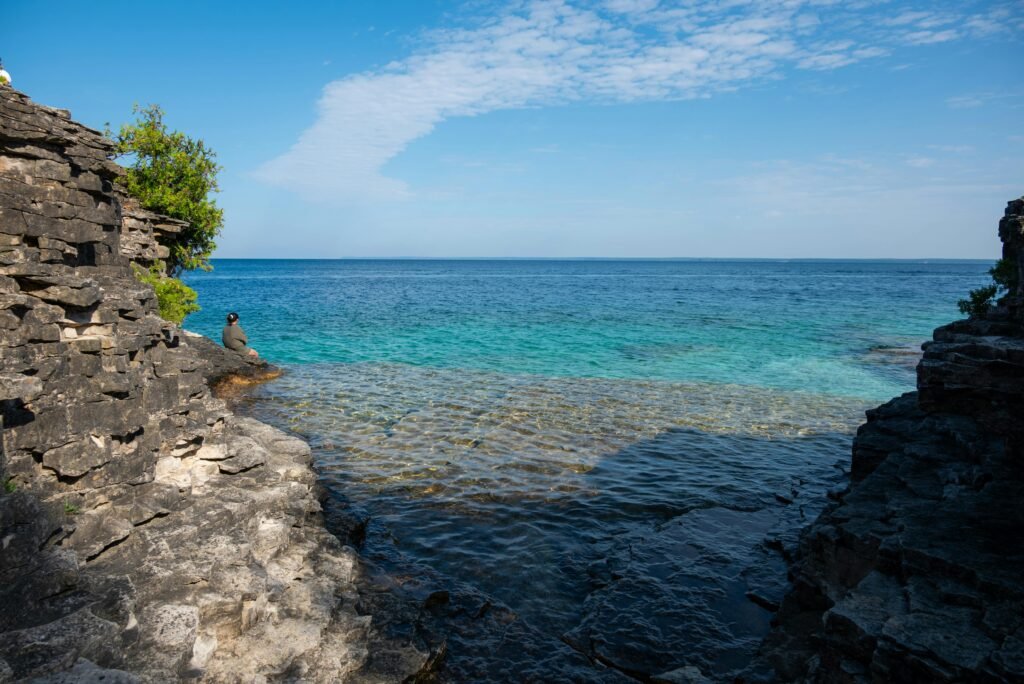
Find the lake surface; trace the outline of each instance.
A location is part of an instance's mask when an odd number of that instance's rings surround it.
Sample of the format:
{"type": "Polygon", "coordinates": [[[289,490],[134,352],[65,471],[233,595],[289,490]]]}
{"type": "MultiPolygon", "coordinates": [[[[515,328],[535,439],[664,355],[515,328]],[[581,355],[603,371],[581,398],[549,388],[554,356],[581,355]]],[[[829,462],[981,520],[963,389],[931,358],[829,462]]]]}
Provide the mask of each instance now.
{"type": "Polygon", "coordinates": [[[798,530],[816,515],[848,465],[850,440],[866,409],[912,389],[919,346],[935,327],[958,317],[956,300],[987,280],[988,262],[752,261],[662,261],[216,260],[214,272],[188,275],[204,306],[185,326],[218,339],[225,313],[237,310],[253,346],[288,372],[245,399],[241,410],[306,438],[311,442],[332,512],[369,519],[363,551],[382,586],[398,586],[427,605],[416,621],[426,640],[447,639],[449,651],[442,677],[450,681],[628,681],[691,664],[713,679],[727,679],[746,666],[785,587],[783,554],[792,549],[798,530]]]}

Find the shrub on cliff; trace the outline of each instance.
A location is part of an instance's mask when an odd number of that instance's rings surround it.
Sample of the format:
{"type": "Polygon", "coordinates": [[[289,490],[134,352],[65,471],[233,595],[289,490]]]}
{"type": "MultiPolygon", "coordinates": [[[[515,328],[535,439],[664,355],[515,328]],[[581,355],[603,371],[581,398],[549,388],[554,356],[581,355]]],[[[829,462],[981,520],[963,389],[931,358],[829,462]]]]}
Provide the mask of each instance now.
{"type": "Polygon", "coordinates": [[[201,309],[197,303],[197,293],[178,279],[165,275],[164,266],[160,261],[151,266],[148,271],[134,264],[132,266],[136,278],[142,282],[151,285],[154,289],[157,297],[160,315],[164,319],[180,325],[186,316],[201,309]]]}
{"type": "Polygon", "coordinates": [[[961,313],[973,317],[982,317],[989,311],[997,295],[1001,292],[1007,292],[1017,288],[1017,270],[1015,265],[1011,260],[1001,259],[989,271],[994,283],[970,291],[968,299],[962,299],[958,301],[958,307],[961,313]]]}
{"type": "Polygon", "coordinates": [[[218,190],[217,177],[220,168],[215,161],[216,154],[200,140],[195,140],[180,132],[168,130],[163,121],[164,112],[157,104],[142,108],[136,104],[132,111],[138,116],[135,122],[123,125],[114,137],[115,155],[128,169],[124,181],[127,192],[138,200],[144,208],[189,222],[189,226],[177,236],[167,262],[168,274],[176,278],[182,271],[198,269],[210,270],[209,257],[215,247],[215,240],[223,224],[223,212],[209,196],[218,190]]]}

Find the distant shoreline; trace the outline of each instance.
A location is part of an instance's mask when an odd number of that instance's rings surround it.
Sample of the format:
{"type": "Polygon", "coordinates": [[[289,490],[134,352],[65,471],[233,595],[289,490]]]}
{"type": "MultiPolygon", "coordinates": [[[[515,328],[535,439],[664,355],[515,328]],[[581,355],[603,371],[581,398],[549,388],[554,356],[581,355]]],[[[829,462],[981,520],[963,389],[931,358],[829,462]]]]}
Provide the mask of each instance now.
{"type": "Polygon", "coordinates": [[[997,258],[979,259],[949,258],[788,258],[698,257],[444,257],[398,257],[347,257],[325,258],[297,257],[215,257],[210,262],[245,261],[298,261],[321,262],[356,261],[462,261],[471,262],[488,261],[503,262],[507,261],[526,262],[668,262],[693,263],[709,262],[730,263],[742,262],[759,263],[899,263],[916,264],[937,263],[960,264],[977,264],[994,263],[997,258]]]}

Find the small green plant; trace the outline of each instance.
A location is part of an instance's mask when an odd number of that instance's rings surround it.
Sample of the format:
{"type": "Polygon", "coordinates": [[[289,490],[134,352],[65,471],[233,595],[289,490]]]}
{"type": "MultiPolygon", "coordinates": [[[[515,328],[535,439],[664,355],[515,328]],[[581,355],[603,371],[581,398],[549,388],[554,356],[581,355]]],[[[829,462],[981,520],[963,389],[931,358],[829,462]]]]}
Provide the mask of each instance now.
{"type": "Polygon", "coordinates": [[[997,286],[993,284],[969,291],[969,299],[962,299],[958,301],[958,307],[961,313],[973,317],[983,317],[990,309],[994,298],[998,290],[997,286]]]}
{"type": "Polygon", "coordinates": [[[973,317],[982,317],[989,312],[998,294],[1015,290],[1018,286],[1018,271],[1014,262],[1006,259],[1001,259],[988,271],[994,282],[990,284],[970,291],[967,299],[958,300],[958,307],[961,313],[973,317]]]}
{"type": "Polygon", "coordinates": [[[164,265],[158,261],[147,270],[133,264],[132,268],[138,280],[153,287],[157,297],[160,316],[164,319],[180,325],[187,315],[200,310],[197,300],[198,296],[196,291],[186,285],[180,280],[164,274],[164,265]]]}
{"type": "Polygon", "coordinates": [[[79,508],[68,500],[65,500],[63,504],[64,513],[68,515],[74,515],[79,512],[79,508]]]}
{"type": "Polygon", "coordinates": [[[17,491],[17,485],[12,478],[6,478],[3,483],[3,488],[5,492],[9,494],[17,491]]]}
{"type": "Polygon", "coordinates": [[[1008,291],[1016,289],[1018,285],[1019,275],[1016,265],[1013,261],[1004,258],[997,261],[993,267],[989,272],[996,284],[1008,291]]]}

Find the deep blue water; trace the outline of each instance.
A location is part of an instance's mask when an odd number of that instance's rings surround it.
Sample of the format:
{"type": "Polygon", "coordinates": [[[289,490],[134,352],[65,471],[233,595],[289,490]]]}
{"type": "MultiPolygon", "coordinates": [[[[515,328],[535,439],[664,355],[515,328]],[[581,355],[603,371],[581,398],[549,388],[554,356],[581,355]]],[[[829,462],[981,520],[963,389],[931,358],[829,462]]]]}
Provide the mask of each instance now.
{"type": "Polygon", "coordinates": [[[214,272],[188,275],[204,309],[185,324],[218,340],[225,313],[236,310],[253,346],[287,372],[243,400],[241,410],[309,439],[332,509],[370,518],[363,555],[396,587],[417,576],[425,591],[452,587],[452,609],[422,619],[439,620],[450,650],[441,678],[447,681],[628,681],[622,671],[651,675],[692,664],[714,680],[728,681],[748,663],[772,616],[747,594],[780,599],[786,572],[779,553],[824,506],[825,490],[840,482],[864,410],[914,387],[914,365],[933,328],[957,317],[956,300],[988,279],[986,262],[740,261],[256,261],[216,260],[214,272]],[[493,606],[487,617],[470,619],[481,605],[493,606]]]}

